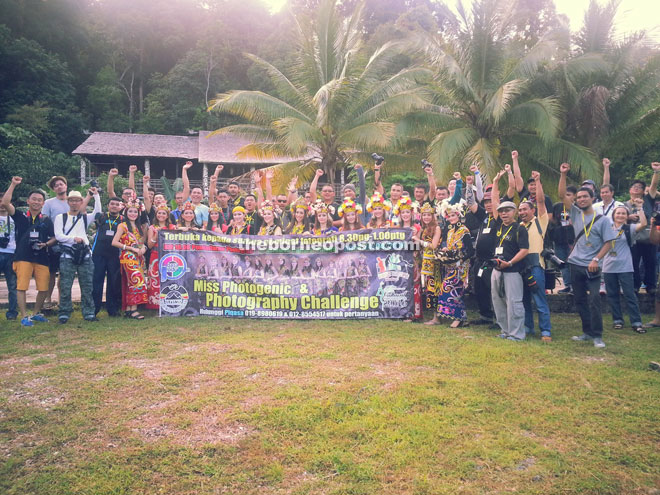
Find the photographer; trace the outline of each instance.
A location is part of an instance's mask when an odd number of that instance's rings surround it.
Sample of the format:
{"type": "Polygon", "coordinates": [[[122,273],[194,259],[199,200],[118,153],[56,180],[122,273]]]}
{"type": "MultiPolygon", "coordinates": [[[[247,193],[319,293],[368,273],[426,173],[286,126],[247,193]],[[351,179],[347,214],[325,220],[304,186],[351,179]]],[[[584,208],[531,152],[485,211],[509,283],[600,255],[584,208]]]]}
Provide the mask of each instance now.
{"type": "Polygon", "coordinates": [[[595,347],[604,349],[605,345],[602,339],[603,332],[601,298],[599,294],[601,273],[599,264],[609,250],[611,241],[616,238],[611,222],[608,217],[597,214],[593,209],[594,193],[592,189],[587,187],[581,187],[577,192],[575,205],[566,196],[566,179],[571,166],[564,162],[560,167],[560,178],[558,188],[559,196],[564,202],[566,209],[570,209],[570,217],[574,229],[575,243],[572,251],[567,261],[570,266],[575,305],[581,317],[583,334],[579,336],[574,336],[572,340],[581,341],[593,341],[595,347]]]}
{"type": "MultiPolygon", "coordinates": [[[[18,317],[18,312],[16,288],[16,275],[12,267],[16,245],[16,230],[14,222],[5,207],[0,202],[0,273],[4,274],[8,292],[8,308],[6,315],[6,320],[14,320],[18,317]]],[[[0,199],[4,193],[0,192],[0,199]]]]}
{"type": "Polygon", "coordinates": [[[522,226],[524,226],[528,234],[529,251],[525,259],[526,266],[523,277],[524,285],[523,303],[525,310],[525,331],[527,335],[534,335],[534,317],[532,305],[533,300],[538,312],[539,326],[543,342],[551,342],[551,329],[550,312],[545,292],[545,262],[543,258],[544,245],[549,219],[546,207],[545,198],[539,172],[533,171],[532,176],[537,208],[531,201],[526,200],[520,203],[518,211],[522,226]]]}
{"type": "Polygon", "coordinates": [[[14,257],[13,269],[16,274],[17,301],[21,315],[21,326],[32,327],[35,322],[45,322],[49,321],[41,313],[42,306],[48,294],[49,281],[50,277],[48,248],[56,243],[51,219],[41,213],[45,200],[45,195],[43,191],[37,190],[30,191],[27,196],[28,212],[24,213],[15,209],[11,202],[14,190],[22,181],[22,177],[13,177],[10,185],[3,197],[1,202],[13,220],[16,228],[16,249],[14,257]],[[33,316],[27,315],[26,294],[30,280],[34,274],[38,293],[36,299],[33,316]]]}
{"type": "Polygon", "coordinates": [[[124,221],[124,217],[119,213],[122,209],[122,202],[120,198],[110,197],[108,204],[107,213],[95,216],[96,234],[92,248],[92,259],[94,266],[92,295],[95,307],[95,316],[101,310],[102,304],[104,283],[107,273],[106,294],[106,309],[109,316],[119,316],[121,304],[121,269],[119,261],[119,249],[112,247],[112,241],[119,225],[124,221]]]}
{"type": "Polygon", "coordinates": [[[61,278],[60,308],[58,319],[61,324],[67,323],[70,318],[72,310],[71,290],[74,278],[77,274],[81,291],[81,302],[83,318],[87,321],[97,321],[92,294],[93,288],[93,273],[94,269],[87,234],[88,227],[94,220],[97,214],[101,213],[101,204],[97,189],[91,186],[88,192],[88,196],[93,196],[95,202],[94,211],[90,214],[81,213],[83,198],[80,192],[73,191],[68,194],[67,201],[69,205],[69,211],[56,217],[54,223],[54,230],[57,241],[61,244],[60,268],[61,278]]]}
{"type": "Polygon", "coordinates": [[[524,266],[524,258],[528,255],[529,243],[526,229],[515,221],[516,205],[508,200],[500,204],[494,190],[492,199],[494,208],[493,214],[497,221],[495,236],[495,257],[493,261],[495,265],[491,277],[491,296],[497,322],[503,331],[498,337],[516,341],[525,340],[525,335],[524,323],[525,313],[523,302],[523,281],[520,273],[524,266]]]}
{"type": "MultiPolygon", "coordinates": [[[[564,202],[560,201],[553,206],[553,215],[551,222],[552,227],[549,233],[553,242],[557,257],[564,261],[568,258],[572,246],[574,242],[575,236],[570,220],[570,208],[567,208],[564,202]]],[[[572,294],[572,290],[570,274],[570,268],[566,262],[560,268],[564,288],[557,292],[561,294],[572,294]]],[[[573,204],[578,189],[571,185],[566,187],[565,197],[566,203],[573,204]]]]}

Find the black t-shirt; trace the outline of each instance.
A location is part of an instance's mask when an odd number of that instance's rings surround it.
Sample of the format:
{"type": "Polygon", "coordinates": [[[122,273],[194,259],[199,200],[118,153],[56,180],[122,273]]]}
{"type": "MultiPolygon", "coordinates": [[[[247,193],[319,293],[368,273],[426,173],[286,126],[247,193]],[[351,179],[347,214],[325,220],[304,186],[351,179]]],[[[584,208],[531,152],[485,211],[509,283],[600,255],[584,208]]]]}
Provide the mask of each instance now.
{"type": "Polygon", "coordinates": [[[495,254],[495,234],[501,223],[499,219],[496,220],[486,213],[482,207],[477,211],[482,213],[479,230],[477,235],[476,248],[476,257],[485,260],[494,258],[495,254]]]}
{"type": "Polygon", "coordinates": [[[549,225],[549,232],[551,240],[558,245],[566,246],[571,244],[574,242],[575,236],[574,230],[570,222],[570,209],[566,210],[564,205],[561,201],[554,205],[552,210],[553,216],[552,221],[549,225]]]}
{"type": "Polygon", "coordinates": [[[257,235],[262,224],[262,220],[257,211],[250,213],[246,212],[245,219],[245,224],[250,226],[249,233],[251,235],[257,235]]]}
{"type": "MultiPolygon", "coordinates": [[[[529,243],[527,230],[517,222],[514,221],[511,225],[507,226],[501,222],[495,233],[495,256],[507,261],[512,260],[521,249],[529,249],[529,243]],[[501,248],[501,252],[497,251],[501,248]]],[[[507,272],[520,272],[524,267],[525,263],[524,259],[516,263],[511,267],[504,268],[500,271],[507,272]]]]}
{"type": "Polygon", "coordinates": [[[468,209],[468,210],[465,216],[465,225],[470,231],[472,238],[476,239],[484,218],[486,218],[487,214],[482,206],[478,205],[475,213],[468,209]]]}
{"type": "Polygon", "coordinates": [[[125,217],[121,215],[111,216],[108,214],[97,213],[95,221],[97,232],[93,243],[92,250],[93,256],[105,256],[118,258],[119,254],[119,249],[112,246],[112,241],[119,225],[120,224],[125,221],[125,217]]]}
{"type": "Polygon", "coordinates": [[[24,261],[49,266],[49,260],[48,248],[33,250],[32,245],[38,242],[45,243],[49,240],[54,237],[54,228],[52,220],[47,216],[40,214],[35,218],[28,212],[27,214],[16,210],[14,215],[12,215],[16,230],[16,249],[14,257],[14,261],[24,261]]]}

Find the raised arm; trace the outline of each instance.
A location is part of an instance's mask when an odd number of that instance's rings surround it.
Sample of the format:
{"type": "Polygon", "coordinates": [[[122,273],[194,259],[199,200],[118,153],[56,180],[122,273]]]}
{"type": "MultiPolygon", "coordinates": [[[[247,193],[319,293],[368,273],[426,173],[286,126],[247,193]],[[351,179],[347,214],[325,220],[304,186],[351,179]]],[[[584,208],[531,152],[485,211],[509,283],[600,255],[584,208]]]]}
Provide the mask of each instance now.
{"type": "Polygon", "coordinates": [[[516,190],[516,182],[515,173],[511,169],[511,165],[505,164],[505,172],[507,173],[508,185],[507,192],[506,196],[509,198],[514,199],[516,190]]]}
{"type": "Polygon", "coordinates": [[[145,208],[147,212],[151,211],[152,203],[150,196],[148,192],[150,184],[150,176],[144,174],[143,179],[143,200],[145,208]]]}
{"type": "Polygon", "coordinates": [[[261,173],[258,169],[252,172],[252,179],[255,185],[255,190],[257,201],[257,209],[261,208],[260,207],[263,202],[263,192],[261,186],[261,173]]]}
{"type": "Polygon", "coordinates": [[[483,197],[483,186],[481,174],[476,164],[474,164],[470,167],[470,171],[474,174],[474,185],[476,189],[476,197],[477,201],[482,201],[483,197]]]}
{"type": "Polygon", "coordinates": [[[654,162],[651,164],[653,171],[653,175],[649,189],[649,196],[654,199],[655,199],[657,195],[658,177],[660,173],[660,162],[654,162]]]}
{"type": "Polygon", "coordinates": [[[611,163],[609,159],[607,158],[603,158],[602,162],[603,166],[603,180],[601,185],[610,184],[610,170],[609,168],[611,163]]]}
{"type": "Polygon", "coordinates": [[[381,182],[381,173],[382,163],[380,164],[375,163],[374,166],[374,191],[379,193],[384,196],[384,190],[383,186],[381,182]]]}
{"type": "Polygon", "coordinates": [[[292,178],[287,187],[288,196],[287,197],[287,204],[290,205],[297,200],[297,192],[296,185],[298,181],[298,176],[296,176],[292,178]]]}
{"type": "Polygon", "coordinates": [[[190,184],[187,172],[193,165],[192,161],[187,161],[182,168],[182,172],[183,192],[184,201],[187,201],[190,196],[190,184]]]}
{"type": "MultiPolygon", "coordinates": [[[[515,178],[515,189],[518,193],[522,192],[524,186],[524,182],[521,173],[518,160],[518,151],[514,150],[511,154],[512,158],[514,178],[515,178]]],[[[513,198],[513,195],[509,196],[509,197],[513,198]]]]}
{"type": "Polygon", "coordinates": [[[637,225],[636,232],[643,231],[648,224],[646,214],[644,213],[643,206],[644,200],[641,198],[636,198],[633,202],[638,211],[639,221],[637,225]]]}
{"type": "Polygon", "coordinates": [[[93,196],[94,202],[94,208],[92,213],[87,214],[87,224],[89,228],[96,219],[96,215],[102,212],[100,196],[96,187],[90,187],[88,190],[87,198],[88,202],[93,196]]]}
{"type": "Polygon", "coordinates": [[[10,216],[13,216],[15,213],[15,208],[11,202],[14,190],[22,182],[22,178],[17,176],[13,176],[10,185],[4,194],[0,203],[4,206],[10,216]]]}
{"type": "Polygon", "coordinates": [[[558,194],[560,199],[563,203],[565,208],[569,210],[572,206],[572,203],[570,199],[566,198],[566,183],[567,175],[571,168],[568,163],[562,163],[560,166],[560,176],[558,186],[558,194]]]}
{"type": "Polygon", "coordinates": [[[466,178],[466,203],[467,207],[472,213],[476,213],[478,209],[478,205],[475,198],[475,192],[473,188],[472,189],[473,177],[468,175],[466,178]]]}
{"type": "Polygon", "coordinates": [[[361,164],[356,164],[354,168],[355,168],[358,179],[359,192],[358,193],[358,202],[364,209],[366,202],[366,188],[365,173],[363,168],[361,164]]]}
{"type": "Polygon", "coordinates": [[[272,187],[271,180],[273,179],[274,175],[274,171],[271,169],[267,169],[265,172],[265,185],[266,199],[269,201],[273,202],[272,187]]]}
{"type": "MultiPolygon", "coordinates": [[[[133,189],[136,193],[137,195],[137,190],[135,182],[135,174],[139,168],[135,165],[130,165],[129,168],[128,187],[133,189]]],[[[143,197],[145,194],[143,190],[143,192],[143,197]]]]}
{"type": "Polygon", "coordinates": [[[537,171],[532,171],[532,178],[534,179],[536,186],[537,216],[542,216],[548,213],[546,208],[544,192],[540,178],[540,173],[537,171]]]}
{"type": "Polygon", "coordinates": [[[117,196],[114,189],[114,179],[119,173],[117,168],[113,168],[108,171],[107,185],[107,191],[110,198],[115,197],[117,196]]]}
{"type": "Polygon", "coordinates": [[[499,181],[504,174],[507,173],[505,170],[500,170],[495,176],[493,180],[493,186],[491,192],[492,215],[494,219],[498,219],[498,215],[497,208],[499,207],[500,203],[499,185],[499,181]]]}
{"type": "Polygon", "coordinates": [[[435,199],[435,192],[437,188],[437,184],[436,182],[432,165],[430,165],[424,168],[424,172],[426,173],[429,188],[428,199],[430,200],[435,199]]]}
{"type": "Polygon", "coordinates": [[[310,191],[310,200],[313,204],[316,200],[317,196],[317,191],[316,193],[319,178],[325,173],[322,169],[317,169],[314,177],[311,183],[310,184],[309,193],[310,191]]]}
{"type": "Polygon", "coordinates": [[[463,183],[461,177],[460,172],[454,172],[453,177],[455,181],[455,189],[453,197],[450,200],[450,204],[455,204],[459,202],[462,196],[462,189],[463,183]]]}

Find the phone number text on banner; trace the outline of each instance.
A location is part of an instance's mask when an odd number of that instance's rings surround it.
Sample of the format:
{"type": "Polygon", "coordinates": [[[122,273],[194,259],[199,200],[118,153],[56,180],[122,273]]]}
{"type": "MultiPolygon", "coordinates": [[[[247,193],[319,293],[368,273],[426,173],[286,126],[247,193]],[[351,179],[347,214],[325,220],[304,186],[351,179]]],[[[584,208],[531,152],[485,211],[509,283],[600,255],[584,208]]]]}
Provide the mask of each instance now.
{"type": "Polygon", "coordinates": [[[280,236],[276,237],[230,236],[209,231],[160,230],[159,235],[160,316],[192,316],[203,315],[233,317],[303,319],[380,318],[409,318],[413,312],[413,245],[411,229],[375,229],[331,234],[324,236],[280,236]]]}

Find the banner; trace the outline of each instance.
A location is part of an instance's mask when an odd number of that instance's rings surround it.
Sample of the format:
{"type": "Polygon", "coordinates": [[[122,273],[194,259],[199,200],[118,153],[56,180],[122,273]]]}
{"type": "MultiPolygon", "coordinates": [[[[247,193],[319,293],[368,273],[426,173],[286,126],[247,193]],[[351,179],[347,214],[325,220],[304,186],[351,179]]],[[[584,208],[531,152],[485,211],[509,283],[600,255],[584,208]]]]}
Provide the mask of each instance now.
{"type": "Polygon", "coordinates": [[[352,231],[321,236],[230,236],[209,231],[159,230],[160,316],[192,316],[203,315],[233,317],[299,319],[386,318],[409,318],[413,313],[413,253],[412,230],[402,228],[352,231]]]}

